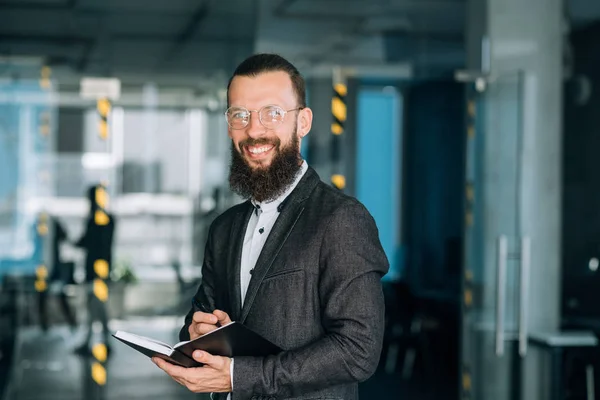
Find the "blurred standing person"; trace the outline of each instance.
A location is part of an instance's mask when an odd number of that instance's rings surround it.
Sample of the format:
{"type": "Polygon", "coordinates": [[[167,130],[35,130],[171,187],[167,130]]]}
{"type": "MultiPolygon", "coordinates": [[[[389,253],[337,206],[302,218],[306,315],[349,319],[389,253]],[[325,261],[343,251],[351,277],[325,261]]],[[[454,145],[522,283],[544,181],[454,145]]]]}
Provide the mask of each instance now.
{"type": "Polygon", "coordinates": [[[87,298],[88,321],[87,326],[86,339],[80,346],[76,348],[76,352],[82,354],[91,354],[90,346],[93,332],[92,327],[94,321],[100,321],[102,325],[102,331],[105,345],[109,348],[108,341],[109,334],[107,308],[105,302],[97,296],[94,289],[95,285],[94,281],[98,278],[103,279],[107,285],[112,265],[112,253],[113,237],[115,226],[115,217],[105,209],[106,204],[106,193],[103,185],[96,185],[88,188],[87,195],[90,206],[90,211],[87,219],[85,231],[81,238],[74,244],[85,251],[85,283],[87,298]]]}

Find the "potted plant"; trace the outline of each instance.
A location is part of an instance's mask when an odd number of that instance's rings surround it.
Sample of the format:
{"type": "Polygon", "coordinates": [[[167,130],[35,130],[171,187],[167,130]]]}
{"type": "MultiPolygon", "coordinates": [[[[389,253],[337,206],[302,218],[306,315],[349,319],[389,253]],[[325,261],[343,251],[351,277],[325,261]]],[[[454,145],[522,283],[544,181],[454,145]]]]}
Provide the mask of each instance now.
{"type": "Polygon", "coordinates": [[[123,318],[125,315],[125,307],[126,289],[128,285],[136,284],[137,278],[129,260],[127,259],[119,259],[115,263],[110,275],[111,281],[109,300],[110,316],[112,318],[123,318]]]}

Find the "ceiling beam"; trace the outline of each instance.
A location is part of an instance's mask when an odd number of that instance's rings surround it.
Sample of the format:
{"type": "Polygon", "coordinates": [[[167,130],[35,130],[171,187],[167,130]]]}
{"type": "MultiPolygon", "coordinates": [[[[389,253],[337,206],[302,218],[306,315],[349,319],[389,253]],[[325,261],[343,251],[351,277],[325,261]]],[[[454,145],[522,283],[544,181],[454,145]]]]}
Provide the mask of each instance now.
{"type": "Polygon", "coordinates": [[[198,27],[206,18],[210,10],[211,0],[203,0],[193,13],[188,22],[179,34],[176,39],[176,43],[184,43],[189,40],[196,31],[198,27]]]}
{"type": "MultiPolygon", "coordinates": [[[[117,41],[138,41],[143,42],[147,41],[156,42],[172,42],[175,40],[173,36],[157,34],[121,34],[117,35],[112,35],[110,40],[117,41]]],[[[248,36],[220,36],[203,34],[196,37],[196,43],[230,43],[243,44],[254,43],[253,39],[248,36]]]]}
{"type": "Polygon", "coordinates": [[[6,44],[6,42],[34,42],[43,43],[72,45],[73,44],[87,44],[93,41],[93,38],[78,37],[67,35],[49,35],[13,33],[5,34],[0,33],[0,45],[6,44]]]}
{"type": "Polygon", "coordinates": [[[178,34],[173,43],[167,50],[163,56],[159,60],[156,69],[161,69],[169,59],[175,55],[190,39],[197,30],[201,23],[205,20],[209,13],[213,0],[203,0],[199,6],[196,9],[188,21],[179,34],[178,34]]]}
{"type": "Polygon", "coordinates": [[[409,0],[395,1],[384,4],[364,2],[352,2],[345,0],[316,1],[312,0],[281,0],[273,9],[273,15],[282,18],[287,18],[317,20],[337,20],[360,19],[377,16],[405,16],[407,12],[416,13],[441,13],[464,12],[467,3],[463,0],[409,0]]]}
{"type": "Polygon", "coordinates": [[[91,55],[95,46],[95,41],[91,41],[85,45],[81,55],[75,66],[76,71],[81,73],[86,71],[87,70],[91,55]]]}
{"type": "Polygon", "coordinates": [[[0,9],[7,10],[25,10],[29,11],[34,10],[69,10],[74,0],[65,0],[65,3],[55,3],[34,2],[21,1],[15,3],[11,2],[5,3],[7,2],[0,3],[0,9]]]}
{"type": "Polygon", "coordinates": [[[187,17],[191,12],[185,9],[179,10],[120,8],[115,8],[91,6],[86,6],[80,5],[78,0],[68,0],[63,3],[10,3],[0,2],[0,11],[22,11],[25,13],[29,13],[33,11],[46,12],[73,12],[77,15],[105,16],[124,15],[133,14],[137,16],[152,16],[187,17]]]}

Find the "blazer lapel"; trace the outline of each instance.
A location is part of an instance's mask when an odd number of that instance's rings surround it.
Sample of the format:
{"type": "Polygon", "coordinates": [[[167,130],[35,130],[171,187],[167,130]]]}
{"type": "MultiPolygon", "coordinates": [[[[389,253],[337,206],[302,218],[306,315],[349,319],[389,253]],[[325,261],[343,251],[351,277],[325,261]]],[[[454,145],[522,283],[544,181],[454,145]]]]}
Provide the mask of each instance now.
{"type": "MultiPolygon", "coordinates": [[[[267,274],[276,257],[303,211],[304,207],[302,202],[292,202],[283,208],[274,225],[260,254],[253,271],[252,277],[249,284],[241,315],[240,322],[244,322],[248,314],[262,281],[267,274]]],[[[239,281],[239,267],[238,269],[238,283],[239,281]]]]}
{"type": "Polygon", "coordinates": [[[239,320],[241,313],[241,296],[240,275],[242,251],[245,233],[253,208],[250,202],[247,202],[247,206],[241,209],[234,220],[232,225],[230,239],[229,241],[230,245],[229,253],[230,257],[227,266],[227,276],[228,280],[229,296],[232,308],[230,318],[234,321],[239,320]]]}
{"type": "MultiPolygon", "coordinates": [[[[309,166],[307,171],[296,187],[284,201],[281,205],[281,211],[266,241],[257,261],[249,284],[241,314],[238,320],[243,323],[248,315],[261,284],[299,218],[304,210],[304,202],[310,195],[320,181],[318,174],[309,166]]],[[[253,209],[252,204],[248,202],[250,206],[242,227],[238,227],[234,233],[240,241],[235,247],[235,263],[229,263],[232,269],[230,277],[235,283],[235,292],[231,298],[235,298],[239,306],[241,304],[240,283],[240,276],[241,255],[245,230],[253,209]]]]}

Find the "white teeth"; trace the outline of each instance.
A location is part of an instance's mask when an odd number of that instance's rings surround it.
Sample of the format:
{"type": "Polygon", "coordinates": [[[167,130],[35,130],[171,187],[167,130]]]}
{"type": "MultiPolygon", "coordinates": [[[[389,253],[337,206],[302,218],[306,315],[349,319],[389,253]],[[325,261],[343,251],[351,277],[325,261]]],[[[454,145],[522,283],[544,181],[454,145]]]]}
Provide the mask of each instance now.
{"type": "Polygon", "coordinates": [[[256,148],[248,148],[249,151],[253,154],[259,154],[265,152],[271,148],[268,146],[264,147],[256,148]]]}

